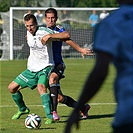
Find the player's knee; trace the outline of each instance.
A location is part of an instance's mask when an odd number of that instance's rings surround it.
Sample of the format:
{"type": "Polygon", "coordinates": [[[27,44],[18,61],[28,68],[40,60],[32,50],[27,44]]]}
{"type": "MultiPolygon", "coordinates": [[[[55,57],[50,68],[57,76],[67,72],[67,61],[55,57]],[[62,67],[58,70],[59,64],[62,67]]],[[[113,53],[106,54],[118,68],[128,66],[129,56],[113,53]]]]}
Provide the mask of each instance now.
{"type": "Polygon", "coordinates": [[[54,83],[54,79],[50,77],[49,80],[49,85],[53,84],[54,83]]]}
{"type": "Polygon", "coordinates": [[[11,82],[8,86],[8,89],[10,93],[16,93],[18,90],[19,86],[16,86],[12,83],[11,82]]]}
{"type": "Polygon", "coordinates": [[[58,82],[58,78],[59,79],[57,74],[53,73],[50,75],[49,82],[49,84],[56,84],[58,82]]]}
{"type": "Polygon", "coordinates": [[[38,84],[37,88],[40,95],[41,95],[47,92],[47,91],[46,87],[42,84],[38,84]]]}
{"type": "Polygon", "coordinates": [[[10,93],[13,93],[12,85],[10,84],[9,83],[8,89],[10,93]]]}

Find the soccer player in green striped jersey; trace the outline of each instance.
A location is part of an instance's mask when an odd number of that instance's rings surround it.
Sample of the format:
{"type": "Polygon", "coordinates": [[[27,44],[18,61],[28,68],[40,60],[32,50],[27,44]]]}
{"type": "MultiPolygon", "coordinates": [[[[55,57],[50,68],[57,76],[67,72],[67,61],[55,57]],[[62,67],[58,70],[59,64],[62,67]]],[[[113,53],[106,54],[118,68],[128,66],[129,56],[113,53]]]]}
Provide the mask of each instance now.
{"type": "Polygon", "coordinates": [[[50,29],[43,27],[38,27],[37,25],[37,21],[34,15],[32,14],[27,14],[24,18],[25,25],[27,30],[27,35],[26,37],[28,46],[30,47],[30,54],[28,58],[27,67],[27,69],[20,74],[9,84],[8,88],[11,94],[13,99],[17,105],[19,109],[19,111],[11,118],[14,119],[19,119],[21,115],[26,114],[28,114],[30,111],[28,107],[26,105],[23,99],[23,97],[20,91],[22,89],[28,87],[32,89],[36,88],[37,87],[39,93],[42,100],[42,104],[47,118],[45,124],[49,124],[52,123],[53,120],[51,112],[51,103],[49,95],[47,92],[48,84],[48,78],[50,73],[53,68],[54,64],[53,58],[52,43],[52,39],[57,39],[68,38],[71,36],[66,32],[60,33],[56,33],[50,29]],[[47,35],[47,38],[43,39],[43,35],[44,36],[47,35]]]}

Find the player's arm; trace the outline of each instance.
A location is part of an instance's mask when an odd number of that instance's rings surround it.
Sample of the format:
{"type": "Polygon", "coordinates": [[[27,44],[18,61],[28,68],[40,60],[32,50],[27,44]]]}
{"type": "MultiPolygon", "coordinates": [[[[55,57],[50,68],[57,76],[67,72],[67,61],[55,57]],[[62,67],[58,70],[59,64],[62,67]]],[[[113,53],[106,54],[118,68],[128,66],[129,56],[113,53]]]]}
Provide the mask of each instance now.
{"type": "Polygon", "coordinates": [[[109,67],[110,62],[111,62],[113,57],[109,54],[101,52],[98,52],[97,54],[96,63],[92,71],[88,77],[86,82],[84,86],[83,93],[82,91],[81,98],[80,96],[78,103],[79,101],[79,107],[82,103],[84,104],[85,103],[93,97],[93,96],[100,88],[108,73],[109,67]],[[82,98],[82,102],[81,100],[82,98]]]}
{"type": "Polygon", "coordinates": [[[78,129],[79,125],[78,124],[80,113],[79,115],[80,107],[89,101],[96,93],[100,88],[100,87],[105,79],[108,73],[109,64],[112,60],[112,56],[108,54],[104,53],[98,53],[98,55],[95,66],[94,67],[94,68],[88,77],[85,83],[84,87],[80,96],[77,104],[75,108],[71,114],[67,122],[66,128],[65,129],[65,133],[70,133],[71,131],[71,127],[72,129],[73,124],[76,124],[78,129]]]}
{"type": "Polygon", "coordinates": [[[75,49],[79,52],[80,52],[83,58],[84,58],[84,55],[93,55],[92,52],[93,51],[87,48],[82,48],[76,43],[70,39],[67,40],[64,40],[66,43],[75,49]]]}
{"type": "Polygon", "coordinates": [[[46,44],[47,41],[52,41],[56,40],[69,39],[70,38],[70,34],[66,31],[63,32],[51,34],[48,34],[44,36],[43,36],[41,40],[42,44],[46,44]]]}

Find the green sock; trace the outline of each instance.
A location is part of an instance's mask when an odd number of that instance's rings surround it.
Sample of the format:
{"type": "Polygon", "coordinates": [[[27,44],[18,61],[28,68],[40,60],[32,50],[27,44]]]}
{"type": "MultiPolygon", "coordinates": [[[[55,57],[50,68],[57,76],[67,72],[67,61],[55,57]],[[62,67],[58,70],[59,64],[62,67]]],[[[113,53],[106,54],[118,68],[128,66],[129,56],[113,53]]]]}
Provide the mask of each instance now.
{"type": "Polygon", "coordinates": [[[45,93],[41,95],[42,103],[44,108],[45,114],[46,112],[46,117],[52,119],[51,108],[51,104],[50,97],[48,93],[45,93]]]}
{"type": "Polygon", "coordinates": [[[23,100],[23,97],[20,91],[17,92],[13,94],[12,95],[13,100],[14,100],[17,105],[19,109],[20,112],[21,110],[21,112],[26,110],[27,107],[26,106],[23,100]]]}

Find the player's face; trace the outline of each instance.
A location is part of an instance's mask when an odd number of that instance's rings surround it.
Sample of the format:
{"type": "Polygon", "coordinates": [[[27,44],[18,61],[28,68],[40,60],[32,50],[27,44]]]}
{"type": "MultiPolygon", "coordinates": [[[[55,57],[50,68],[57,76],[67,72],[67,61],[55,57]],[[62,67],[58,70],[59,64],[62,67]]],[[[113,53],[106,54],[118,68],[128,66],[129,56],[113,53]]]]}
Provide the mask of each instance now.
{"type": "Polygon", "coordinates": [[[28,20],[30,21],[25,21],[25,25],[27,30],[33,35],[35,32],[37,28],[37,24],[33,22],[33,19],[28,20]]]}
{"type": "Polygon", "coordinates": [[[57,18],[55,17],[54,13],[47,13],[45,17],[45,19],[47,27],[51,27],[56,25],[57,18]]]}

